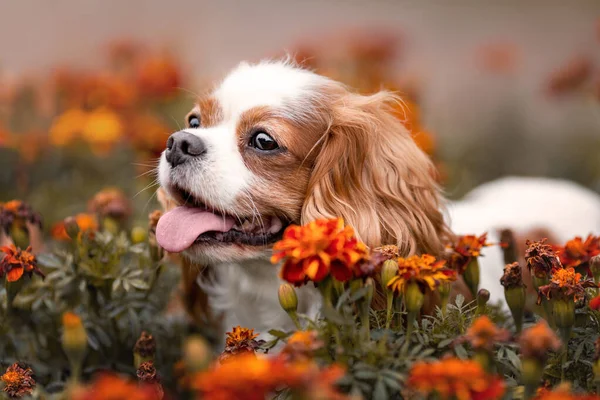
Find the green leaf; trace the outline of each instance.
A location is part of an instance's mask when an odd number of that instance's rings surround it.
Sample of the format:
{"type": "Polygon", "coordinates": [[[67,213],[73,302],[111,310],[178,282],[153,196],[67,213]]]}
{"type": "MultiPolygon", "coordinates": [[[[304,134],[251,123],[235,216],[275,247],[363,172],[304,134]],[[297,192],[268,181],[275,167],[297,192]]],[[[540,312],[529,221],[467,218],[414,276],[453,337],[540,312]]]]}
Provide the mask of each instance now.
{"type": "Polygon", "coordinates": [[[129,281],[129,284],[134,287],[141,290],[147,290],[149,289],[149,285],[145,282],[139,279],[134,279],[129,281]]]}
{"type": "Polygon", "coordinates": [[[389,395],[385,384],[383,380],[382,379],[378,379],[375,384],[373,395],[373,400],[387,400],[389,399],[389,395]]]}
{"type": "Polygon", "coordinates": [[[356,370],[353,374],[353,375],[356,379],[363,380],[372,380],[376,379],[378,375],[376,371],[369,370],[365,369],[359,369],[361,370],[356,370]]]}
{"type": "Polygon", "coordinates": [[[573,357],[574,361],[578,361],[585,347],[585,342],[581,342],[577,348],[573,357]]]}
{"type": "Polygon", "coordinates": [[[280,330],[273,329],[268,331],[269,334],[279,339],[286,339],[290,334],[280,330]]]}
{"type": "Polygon", "coordinates": [[[465,360],[468,359],[468,354],[463,345],[461,344],[459,344],[454,347],[454,350],[458,358],[465,360]]]}
{"type": "Polygon", "coordinates": [[[437,348],[442,348],[446,347],[454,341],[454,338],[450,338],[443,340],[438,343],[437,348]]]}

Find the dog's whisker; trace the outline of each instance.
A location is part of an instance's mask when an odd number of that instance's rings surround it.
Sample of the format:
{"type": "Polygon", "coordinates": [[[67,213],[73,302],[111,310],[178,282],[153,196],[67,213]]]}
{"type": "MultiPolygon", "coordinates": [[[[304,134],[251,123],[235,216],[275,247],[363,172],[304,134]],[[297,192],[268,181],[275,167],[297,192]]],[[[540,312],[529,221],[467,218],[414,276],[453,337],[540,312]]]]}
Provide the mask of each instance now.
{"type": "Polygon", "coordinates": [[[132,197],[135,198],[142,193],[147,190],[160,185],[160,183],[155,178],[155,180],[139,191],[132,197]]]}

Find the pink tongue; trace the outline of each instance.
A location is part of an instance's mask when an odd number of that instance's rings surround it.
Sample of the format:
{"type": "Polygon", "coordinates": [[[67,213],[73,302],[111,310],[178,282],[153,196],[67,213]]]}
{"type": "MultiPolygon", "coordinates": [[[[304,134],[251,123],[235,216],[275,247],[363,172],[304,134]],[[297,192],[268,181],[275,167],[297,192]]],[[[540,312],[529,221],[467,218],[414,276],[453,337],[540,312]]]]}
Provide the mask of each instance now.
{"type": "Polygon", "coordinates": [[[220,216],[199,208],[181,207],[177,207],[163,215],[159,220],[156,229],[156,238],[159,245],[167,251],[175,253],[181,252],[191,246],[200,234],[210,231],[227,232],[232,228],[235,222],[232,218],[220,216]]]}

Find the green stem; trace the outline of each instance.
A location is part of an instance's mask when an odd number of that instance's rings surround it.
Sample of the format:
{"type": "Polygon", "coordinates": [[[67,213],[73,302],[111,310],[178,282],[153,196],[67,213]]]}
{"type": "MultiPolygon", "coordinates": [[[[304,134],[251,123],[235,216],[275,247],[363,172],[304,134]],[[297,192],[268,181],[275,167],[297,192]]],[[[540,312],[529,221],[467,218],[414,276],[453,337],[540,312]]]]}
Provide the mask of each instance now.
{"type": "Polygon", "coordinates": [[[289,315],[298,330],[302,330],[302,327],[299,320],[296,312],[295,311],[291,311],[287,313],[289,314],[289,315]]]}
{"type": "Polygon", "coordinates": [[[361,313],[363,335],[363,339],[366,343],[370,341],[370,316],[369,312],[370,308],[370,302],[368,301],[363,301],[361,313]]]}
{"type": "Polygon", "coordinates": [[[403,352],[405,355],[407,354],[411,339],[414,328],[414,324],[416,320],[417,314],[417,312],[413,311],[409,311],[407,315],[407,327],[405,341],[403,348],[403,352]]]}
{"type": "Polygon", "coordinates": [[[568,359],[568,345],[571,334],[571,327],[563,327],[561,328],[560,329],[561,336],[563,343],[563,349],[561,369],[561,381],[564,382],[565,380],[565,364],[567,363],[568,359]]]}
{"type": "Polygon", "coordinates": [[[391,320],[392,320],[393,298],[393,292],[389,290],[388,289],[387,295],[386,324],[385,326],[387,330],[388,329],[390,328],[391,320]]]}

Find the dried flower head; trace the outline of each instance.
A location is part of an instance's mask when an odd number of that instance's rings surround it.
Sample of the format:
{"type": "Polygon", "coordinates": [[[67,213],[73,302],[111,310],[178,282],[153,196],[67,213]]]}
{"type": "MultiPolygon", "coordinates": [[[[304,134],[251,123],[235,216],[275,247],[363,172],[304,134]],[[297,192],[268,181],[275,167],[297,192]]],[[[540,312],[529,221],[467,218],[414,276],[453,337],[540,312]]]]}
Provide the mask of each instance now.
{"type": "MultiPolygon", "coordinates": [[[[98,223],[95,215],[91,214],[81,213],[74,216],[75,221],[79,229],[79,237],[85,234],[92,236],[98,229],[98,223]]],[[[51,234],[54,239],[66,241],[70,240],[64,221],[61,221],[53,226],[51,230],[51,234]]]]}
{"type": "Polygon", "coordinates": [[[426,289],[434,290],[443,282],[447,282],[456,280],[456,271],[446,268],[444,260],[436,260],[436,258],[427,254],[419,256],[413,256],[406,258],[399,258],[397,275],[388,282],[387,287],[397,293],[401,293],[409,283],[416,282],[424,293],[426,289]]]}
{"type": "Polygon", "coordinates": [[[285,356],[290,360],[299,360],[312,359],[314,352],[324,346],[324,342],[320,340],[318,332],[313,330],[306,331],[297,331],[289,337],[284,348],[282,349],[281,354],[285,356]]]}
{"type": "Polygon", "coordinates": [[[9,398],[20,398],[26,395],[30,395],[35,387],[36,383],[33,377],[33,371],[29,368],[15,363],[8,367],[5,373],[0,378],[4,385],[3,391],[7,394],[9,398]]]}
{"type": "Polygon", "coordinates": [[[525,259],[528,268],[537,278],[547,278],[556,269],[562,268],[559,259],[551,246],[545,243],[547,239],[542,239],[541,241],[533,242],[527,240],[526,244],[528,247],[525,254],[525,259]]]}
{"type": "Polygon", "coordinates": [[[236,326],[231,331],[226,333],[226,345],[224,350],[220,357],[220,361],[223,362],[230,360],[232,356],[243,353],[247,353],[254,354],[255,352],[264,342],[263,340],[255,340],[259,335],[258,333],[254,333],[254,330],[238,326],[236,326]]]}
{"type": "Polygon", "coordinates": [[[141,364],[140,365],[137,370],[136,373],[139,381],[146,383],[159,383],[160,379],[157,372],[153,361],[148,361],[141,364]]]}
{"type": "Polygon", "coordinates": [[[342,219],[315,220],[303,226],[292,225],[286,229],[281,240],[274,245],[271,261],[275,263],[284,260],[281,275],[283,279],[293,284],[300,285],[309,281],[320,282],[331,274],[337,281],[346,281],[358,274],[354,269],[358,263],[368,258],[369,254],[365,245],[357,240],[351,227],[345,226],[342,219]]]}
{"type": "Polygon", "coordinates": [[[127,380],[112,374],[105,374],[100,376],[91,384],[87,387],[76,389],[72,395],[70,400],[104,400],[108,399],[115,400],[160,400],[162,398],[152,385],[139,385],[135,382],[127,380]]]}
{"type": "Polygon", "coordinates": [[[153,336],[146,331],[142,331],[142,332],[135,344],[133,351],[143,357],[154,357],[156,350],[156,342],[153,336]]]}
{"type": "Polygon", "coordinates": [[[550,283],[539,288],[538,293],[538,304],[541,304],[541,300],[542,296],[548,299],[557,298],[568,300],[577,301],[585,297],[586,295],[585,288],[593,287],[597,287],[593,281],[587,279],[583,281],[581,274],[576,272],[574,268],[561,268],[554,271],[551,278],[550,283]]]}
{"type": "Polygon", "coordinates": [[[390,259],[396,259],[401,256],[399,250],[398,246],[394,245],[385,245],[375,249],[374,252],[376,252],[380,253],[384,255],[390,259]]]}
{"type": "Polygon", "coordinates": [[[450,399],[455,398],[459,400],[484,399],[501,399],[505,390],[504,381],[499,377],[487,374],[478,362],[471,360],[463,360],[451,357],[430,363],[418,361],[411,368],[408,381],[408,386],[425,396],[436,394],[442,399],[450,399]]]}
{"type": "Polygon", "coordinates": [[[149,214],[148,217],[148,223],[149,231],[155,233],[156,231],[156,227],[160,218],[162,217],[163,213],[161,210],[155,210],[149,214]]]}
{"type": "Polygon", "coordinates": [[[0,247],[0,252],[4,253],[3,257],[0,261],[0,279],[6,275],[6,280],[9,282],[14,282],[19,280],[25,273],[31,278],[34,272],[41,277],[45,277],[44,273],[37,267],[37,261],[35,257],[31,252],[31,247],[29,247],[25,250],[21,250],[13,245],[0,247]]]}
{"type": "Polygon", "coordinates": [[[600,236],[589,235],[584,241],[581,237],[576,237],[568,242],[563,246],[556,246],[556,252],[561,262],[564,267],[571,267],[575,268],[580,267],[587,268],[590,260],[593,257],[600,254],[600,236]]]}
{"type": "Polygon", "coordinates": [[[88,209],[90,213],[94,213],[102,217],[111,217],[120,220],[128,218],[131,213],[131,205],[129,200],[119,189],[113,188],[107,188],[95,194],[92,199],[88,203],[88,209]]]}
{"type": "Polygon", "coordinates": [[[540,321],[535,325],[523,331],[519,338],[519,342],[521,349],[521,354],[526,358],[535,358],[543,362],[547,358],[549,350],[556,351],[561,348],[561,342],[553,330],[549,328],[545,321],[540,321]]]}
{"type": "Polygon", "coordinates": [[[321,398],[334,400],[347,398],[338,392],[335,383],[345,373],[342,369],[335,365],[322,369],[312,362],[288,362],[282,357],[267,358],[254,356],[247,354],[241,354],[233,357],[232,362],[214,365],[211,369],[197,374],[192,379],[192,387],[205,398],[214,399],[237,399],[262,400],[275,391],[283,387],[287,387],[301,398],[321,398]]]}
{"type": "Polygon", "coordinates": [[[496,343],[507,341],[510,337],[510,332],[504,329],[498,328],[487,316],[483,315],[475,319],[461,340],[470,343],[473,348],[477,350],[492,351],[496,343]]]}
{"type": "Polygon", "coordinates": [[[521,267],[518,262],[514,262],[505,266],[503,275],[500,280],[501,284],[507,289],[518,287],[523,287],[525,286],[523,282],[522,275],[522,271],[521,267]]]}
{"type": "Polygon", "coordinates": [[[19,200],[12,200],[5,203],[0,203],[0,228],[7,232],[8,232],[11,226],[16,222],[22,222],[20,223],[29,222],[41,228],[42,226],[42,220],[40,214],[34,211],[31,206],[19,200]]]}
{"type": "Polygon", "coordinates": [[[485,233],[480,236],[472,235],[466,235],[458,237],[457,244],[448,246],[447,248],[450,252],[448,266],[462,275],[473,258],[481,256],[481,249],[484,247],[491,246],[491,243],[487,243],[487,233],[485,233]]]}

